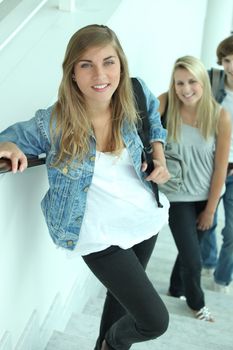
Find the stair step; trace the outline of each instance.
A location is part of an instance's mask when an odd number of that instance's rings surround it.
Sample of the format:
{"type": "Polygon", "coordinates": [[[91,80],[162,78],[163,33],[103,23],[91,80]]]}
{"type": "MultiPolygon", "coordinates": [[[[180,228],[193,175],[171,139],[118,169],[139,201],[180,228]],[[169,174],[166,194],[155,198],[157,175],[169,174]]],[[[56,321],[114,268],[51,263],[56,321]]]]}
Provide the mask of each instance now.
{"type": "MultiPolygon", "coordinates": [[[[232,323],[229,322],[227,323],[219,321],[212,323],[198,320],[192,317],[181,317],[178,315],[170,314],[170,321],[168,331],[163,335],[164,339],[172,340],[172,343],[177,345],[181,343],[190,344],[194,344],[199,346],[199,348],[215,350],[216,349],[226,350],[228,348],[233,350],[231,331],[232,327],[232,323]],[[177,335],[179,330],[179,337],[177,335]]],[[[187,346],[187,350],[191,347],[187,346]]]]}
{"type": "MultiPolygon", "coordinates": [[[[145,343],[145,349],[150,350],[188,350],[186,349],[195,350],[204,350],[208,349],[213,350],[233,350],[232,341],[232,337],[229,331],[221,331],[221,337],[217,323],[202,322],[192,318],[183,317],[178,315],[171,314],[169,327],[167,331],[164,335],[153,341],[145,343]]],[[[137,350],[141,350],[140,344],[136,344],[131,348],[137,350]]]]}
{"type": "MultiPolygon", "coordinates": [[[[214,350],[232,350],[232,338],[230,335],[231,322],[227,330],[221,330],[221,339],[219,336],[219,323],[214,323],[202,322],[190,317],[190,318],[177,315],[171,314],[169,327],[166,333],[161,337],[155,340],[133,345],[132,350],[160,350],[170,349],[179,350],[185,350],[189,349],[194,350],[203,350],[207,348],[214,350]]],[[[82,314],[82,315],[73,314],[68,324],[64,333],[58,332],[54,332],[45,350],[89,350],[94,348],[95,341],[97,337],[99,324],[99,319],[96,317],[82,314]]]]}
{"type": "MultiPolygon", "coordinates": [[[[150,279],[161,282],[166,282],[168,287],[171,272],[173,267],[174,261],[174,259],[171,260],[164,257],[160,257],[155,255],[155,252],[154,254],[150,260],[146,271],[150,279]]],[[[213,291],[213,276],[211,275],[209,276],[201,276],[201,280],[202,284],[203,287],[213,291]]],[[[229,294],[233,296],[233,284],[232,282],[229,286],[229,294]]]]}
{"type": "MultiPolygon", "coordinates": [[[[233,310],[233,301],[232,296],[205,290],[206,304],[210,310],[219,326],[223,324],[223,328],[228,328],[228,324],[233,324],[233,314],[231,310],[233,310]],[[229,306],[226,310],[226,303],[229,306]]],[[[189,318],[193,318],[193,314],[187,305],[185,301],[163,294],[159,294],[167,307],[170,314],[185,316],[189,318]]],[[[102,290],[100,295],[94,299],[90,299],[83,309],[83,313],[89,315],[93,316],[100,317],[102,312],[104,300],[104,294],[102,290]]]]}
{"type": "MultiPolygon", "coordinates": [[[[229,306],[228,310],[232,310],[232,299],[228,296],[213,292],[209,292],[208,298],[212,301],[211,306],[211,310],[216,318],[216,322],[212,323],[204,322],[195,319],[192,315],[185,302],[179,299],[163,295],[161,296],[168,308],[170,315],[170,321],[168,330],[163,336],[153,341],[133,345],[131,350],[167,350],[171,349],[176,350],[203,350],[207,348],[214,350],[231,350],[233,349],[231,332],[232,333],[233,316],[231,311],[227,315],[222,313],[222,311],[226,312],[226,299],[229,306]],[[220,297],[216,299],[216,293],[220,297]]],[[[89,300],[81,314],[73,314],[68,323],[64,333],[55,331],[52,336],[45,350],[89,350],[93,349],[98,333],[100,318],[103,306],[104,298],[104,289],[102,289],[100,296],[94,299],[89,300]]]]}
{"type": "Polygon", "coordinates": [[[99,330],[100,321],[100,317],[94,316],[89,314],[85,314],[83,313],[79,314],[73,313],[69,320],[67,324],[64,332],[68,334],[73,334],[75,335],[80,334],[85,337],[87,338],[89,337],[95,340],[97,339],[99,330]]]}
{"type": "Polygon", "coordinates": [[[73,335],[71,336],[70,334],[57,331],[54,331],[45,349],[46,350],[90,350],[94,349],[94,345],[95,341],[90,336],[88,337],[84,337],[80,335],[73,335]]]}

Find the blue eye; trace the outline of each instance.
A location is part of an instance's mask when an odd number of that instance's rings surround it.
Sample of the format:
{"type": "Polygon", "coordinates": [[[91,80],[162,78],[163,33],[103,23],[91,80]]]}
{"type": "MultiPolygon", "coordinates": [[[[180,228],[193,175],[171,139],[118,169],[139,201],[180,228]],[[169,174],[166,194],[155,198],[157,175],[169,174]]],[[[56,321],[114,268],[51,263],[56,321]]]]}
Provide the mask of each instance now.
{"type": "Polygon", "coordinates": [[[83,63],[79,66],[82,68],[87,68],[91,67],[91,64],[89,63],[83,63]]]}
{"type": "Polygon", "coordinates": [[[109,61],[105,61],[104,64],[107,65],[111,65],[115,63],[114,61],[110,60],[109,61]]]}

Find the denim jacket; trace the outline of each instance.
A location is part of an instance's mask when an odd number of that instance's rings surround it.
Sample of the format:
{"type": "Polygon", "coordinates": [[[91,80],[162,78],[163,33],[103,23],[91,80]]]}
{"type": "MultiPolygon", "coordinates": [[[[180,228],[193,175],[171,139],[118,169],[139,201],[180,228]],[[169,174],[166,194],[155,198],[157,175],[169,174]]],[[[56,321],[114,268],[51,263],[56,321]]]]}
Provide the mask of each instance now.
{"type": "MultiPolygon", "coordinates": [[[[94,136],[90,136],[90,146],[89,153],[78,167],[75,159],[71,164],[61,163],[56,167],[51,165],[54,160],[58,150],[56,144],[51,143],[50,134],[50,119],[53,106],[46,109],[38,110],[33,118],[28,121],[23,122],[19,122],[9,127],[0,134],[0,142],[4,142],[9,141],[15,143],[25,154],[36,155],[46,153],[46,163],[49,185],[49,189],[45,195],[41,203],[42,210],[51,236],[56,245],[70,250],[74,249],[77,242],[85,210],[87,194],[89,188],[91,184],[94,170],[96,151],[96,144],[94,136]]],[[[125,120],[122,127],[122,137],[125,145],[131,157],[136,173],[146,187],[151,190],[150,183],[145,180],[145,175],[141,170],[141,155],[143,147],[141,140],[138,135],[136,128],[129,125],[125,120]]],[[[140,80],[146,97],[150,124],[150,142],[160,141],[164,144],[166,137],[166,130],[162,128],[158,111],[159,102],[148,89],[144,82],[140,80]]]]}

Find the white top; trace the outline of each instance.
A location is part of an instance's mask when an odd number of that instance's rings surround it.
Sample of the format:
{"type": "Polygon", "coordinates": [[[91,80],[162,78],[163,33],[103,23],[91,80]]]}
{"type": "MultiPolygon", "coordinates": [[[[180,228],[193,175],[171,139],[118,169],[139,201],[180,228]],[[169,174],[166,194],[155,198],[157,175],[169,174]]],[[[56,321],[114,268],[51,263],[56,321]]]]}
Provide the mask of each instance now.
{"type": "Polygon", "coordinates": [[[87,195],[86,209],[77,245],[73,253],[78,253],[78,255],[84,255],[103,250],[112,245],[116,245],[124,249],[129,248],[158,233],[164,225],[168,223],[168,215],[169,203],[164,194],[160,193],[160,200],[164,208],[158,208],[154,195],[145,186],[138,177],[136,173],[126,147],[119,156],[108,153],[97,152],[96,157],[93,179],[87,195]]]}
{"type": "MultiPolygon", "coordinates": [[[[233,123],[233,91],[226,89],[225,88],[226,94],[226,95],[222,103],[223,108],[227,110],[230,114],[231,115],[232,125],[233,123]]],[[[232,129],[231,140],[230,151],[229,158],[229,162],[232,163],[233,163],[233,131],[232,129]]]]}

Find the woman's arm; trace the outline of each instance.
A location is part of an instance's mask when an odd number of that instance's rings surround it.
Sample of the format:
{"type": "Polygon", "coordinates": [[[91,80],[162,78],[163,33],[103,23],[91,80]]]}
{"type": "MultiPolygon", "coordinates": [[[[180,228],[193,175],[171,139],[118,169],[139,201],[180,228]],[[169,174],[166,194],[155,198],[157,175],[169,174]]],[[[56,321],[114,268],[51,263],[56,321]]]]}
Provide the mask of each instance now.
{"type": "Polygon", "coordinates": [[[50,141],[50,118],[52,110],[52,106],[47,109],[42,109],[37,111],[34,117],[29,120],[15,123],[4,130],[0,132],[0,143],[12,143],[16,145],[23,153],[37,156],[43,153],[47,153],[49,151],[51,142],[50,141]]]}
{"type": "MultiPolygon", "coordinates": [[[[154,165],[154,169],[146,179],[148,181],[152,181],[158,184],[163,184],[169,180],[170,178],[170,173],[169,173],[167,168],[166,163],[163,146],[164,145],[160,142],[155,142],[153,143],[152,144],[152,156],[154,165]]],[[[148,165],[144,162],[142,165],[142,171],[146,171],[148,165]]]]}
{"type": "Polygon", "coordinates": [[[168,93],[166,92],[158,96],[158,100],[160,101],[159,110],[160,116],[162,117],[166,109],[168,101],[168,93]]]}
{"type": "MultiPolygon", "coordinates": [[[[152,152],[153,152],[152,156],[154,164],[154,169],[151,173],[146,179],[148,181],[152,181],[158,184],[162,184],[166,182],[170,179],[170,175],[167,169],[163,146],[166,141],[167,131],[163,127],[161,123],[159,106],[160,102],[159,101],[148,88],[144,82],[140,78],[139,80],[143,89],[146,99],[148,115],[150,126],[150,141],[152,148],[152,152]]],[[[145,171],[147,166],[145,162],[142,166],[142,170],[145,171]]]]}
{"type": "MultiPolygon", "coordinates": [[[[163,145],[166,141],[167,132],[163,127],[161,123],[160,115],[159,110],[159,101],[148,88],[144,82],[140,78],[139,80],[142,86],[146,99],[147,108],[148,114],[148,118],[150,126],[150,134],[149,136],[152,147],[152,152],[153,152],[152,156],[154,164],[154,169],[151,173],[146,179],[146,180],[154,182],[158,184],[162,184],[168,181],[170,177],[170,175],[167,169],[166,164],[164,153],[163,145]]],[[[147,167],[147,163],[143,163],[142,167],[142,171],[145,171],[147,167]]]]}
{"type": "Polygon", "coordinates": [[[152,142],[152,147],[153,151],[152,156],[154,164],[154,169],[151,173],[145,180],[152,181],[158,184],[162,184],[166,182],[170,179],[170,175],[167,168],[166,163],[163,146],[164,145],[160,142],[154,142],[153,144],[152,142]]]}
{"type": "Polygon", "coordinates": [[[222,108],[221,110],[218,127],[218,134],[216,138],[216,146],[214,162],[214,168],[210,186],[209,197],[206,206],[204,210],[200,215],[198,219],[198,228],[202,230],[210,229],[213,221],[213,217],[219,201],[221,193],[226,177],[228,162],[229,152],[230,148],[231,132],[231,120],[230,115],[227,111],[222,108]]]}
{"type": "Polygon", "coordinates": [[[137,78],[141,84],[144,94],[145,94],[148,117],[148,118],[150,126],[149,136],[149,140],[151,144],[158,141],[162,143],[166,142],[167,133],[165,129],[163,127],[161,123],[161,120],[159,110],[159,101],[150,90],[144,82],[144,81],[138,78],[137,78]]]}

